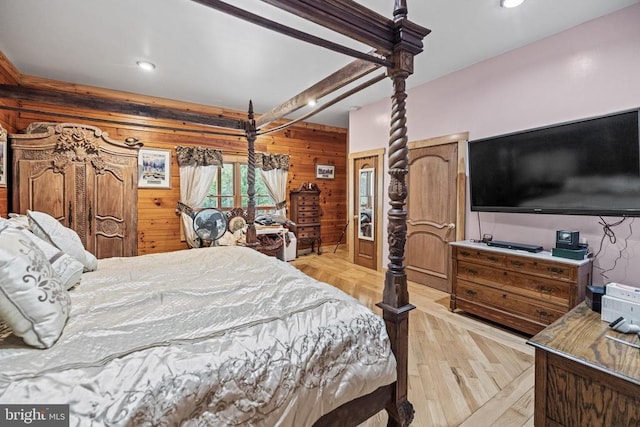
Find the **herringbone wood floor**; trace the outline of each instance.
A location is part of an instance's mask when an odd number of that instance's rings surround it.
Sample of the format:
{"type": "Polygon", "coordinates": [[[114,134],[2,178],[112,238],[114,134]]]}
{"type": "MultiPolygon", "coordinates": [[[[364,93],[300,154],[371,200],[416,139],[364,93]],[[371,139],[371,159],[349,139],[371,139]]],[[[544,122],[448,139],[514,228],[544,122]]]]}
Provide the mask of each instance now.
{"type": "MultiPolygon", "coordinates": [[[[460,313],[452,313],[449,309],[449,294],[409,282],[410,301],[417,307],[410,313],[409,340],[409,400],[414,404],[415,416],[412,426],[423,427],[436,427],[533,426],[534,350],[526,344],[527,337],[460,313]]],[[[314,254],[302,255],[290,263],[318,280],[334,285],[357,298],[377,312],[382,313],[374,304],[381,301],[385,274],[354,265],[347,260],[348,252],[340,247],[334,255],[333,248],[325,248],[325,252],[319,256],[314,254]]],[[[362,425],[368,427],[386,426],[386,414],[382,413],[362,425]]]]}

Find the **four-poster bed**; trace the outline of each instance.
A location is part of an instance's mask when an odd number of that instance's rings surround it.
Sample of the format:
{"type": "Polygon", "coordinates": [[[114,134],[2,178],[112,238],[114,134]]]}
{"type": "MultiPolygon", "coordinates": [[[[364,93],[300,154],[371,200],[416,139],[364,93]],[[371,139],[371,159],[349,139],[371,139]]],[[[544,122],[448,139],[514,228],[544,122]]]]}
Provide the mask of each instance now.
{"type": "MultiPolygon", "coordinates": [[[[356,58],[356,60],[315,85],[256,118],[250,101],[247,121],[210,117],[204,119],[187,113],[166,115],[188,121],[196,121],[224,129],[227,135],[243,135],[247,139],[248,173],[247,246],[255,248],[257,244],[255,224],[255,143],[258,136],[277,131],[306,118],[358,91],[387,77],[393,81],[392,106],[389,145],[389,173],[391,177],[389,192],[391,208],[388,213],[388,240],[390,253],[382,300],[378,305],[382,310],[391,350],[395,357],[395,381],[389,382],[387,373],[377,375],[384,379],[380,385],[334,407],[312,422],[316,425],[357,425],[383,409],[389,414],[389,425],[402,426],[410,424],[413,418],[413,409],[407,398],[408,314],[414,308],[409,302],[406,276],[403,263],[406,234],[406,219],[405,202],[407,194],[405,178],[408,171],[406,126],[405,81],[413,71],[413,57],[422,51],[422,40],[430,31],[407,20],[407,0],[395,0],[392,20],[388,19],[350,0],[262,0],[270,4],[370,46],[373,53],[362,53],[281,25],[218,0],[192,0],[201,4],[282,33],[356,58]],[[318,99],[336,91],[376,70],[384,66],[387,72],[372,78],[285,125],[270,125],[306,105],[309,99],[318,99]]],[[[8,94],[0,86],[0,95],[20,99],[36,98],[43,102],[43,94],[21,88],[8,94]]],[[[145,256],[147,261],[160,260],[158,266],[169,258],[159,256],[145,256]]],[[[83,99],[68,97],[64,101],[82,105],[83,99]]],[[[101,274],[100,269],[91,278],[98,278],[93,286],[99,286],[101,274]]],[[[102,264],[106,273],[115,261],[108,261],[102,264]]],[[[207,248],[202,253],[219,250],[222,248],[207,248]]],[[[370,339],[385,338],[382,332],[370,339]]],[[[130,268],[144,270],[131,262],[130,268]]],[[[106,102],[100,107],[108,111],[106,102]]],[[[57,381],[55,377],[46,381],[57,381]]],[[[235,247],[233,251],[243,250],[235,247]]]]}
{"type": "Polygon", "coordinates": [[[385,75],[379,75],[361,84],[286,125],[264,129],[268,124],[301,108],[311,99],[318,99],[333,92],[383,66],[387,67],[387,74],[393,83],[388,162],[390,181],[388,192],[391,208],[388,213],[389,262],[384,284],[383,301],[377,304],[383,311],[383,316],[397,363],[397,381],[344,405],[319,420],[317,425],[332,425],[337,418],[346,424],[361,422],[384,408],[389,416],[389,425],[409,425],[413,418],[413,408],[407,397],[408,341],[408,313],[414,308],[409,302],[406,273],[403,265],[407,214],[405,207],[407,192],[405,177],[408,172],[408,159],[406,115],[406,80],[413,71],[413,57],[422,51],[422,40],[431,31],[408,20],[407,0],[395,0],[392,21],[350,0],[323,1],[307,0],[298,1],[278,0],[264,0],[265,2],[373,47],[373,53],[363,53],[308,35],[240,9],[218,0],[193,0],[200,3],[273,30],[357,58],[356,60],[318,83],[255,119],[252,104],[249,105],[248,121],[243,124],[248,144],[249,184],[248,225],[247,244],[255,246],[256,236],[253,222],[255,215],[254,191],[255,163],[254,143],[258,135],[273,132],[312,115],[352,94],[384,79],[385,75]]]}

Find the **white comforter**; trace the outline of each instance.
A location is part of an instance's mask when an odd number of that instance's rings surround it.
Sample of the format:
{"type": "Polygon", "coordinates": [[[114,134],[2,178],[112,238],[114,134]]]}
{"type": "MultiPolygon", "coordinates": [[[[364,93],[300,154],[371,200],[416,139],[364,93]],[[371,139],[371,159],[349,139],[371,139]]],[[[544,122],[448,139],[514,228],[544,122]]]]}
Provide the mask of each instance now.
{"type": "Polygon", "coordinates": [[[96,272],[85,273],[78,288],[71,291],[72,307],[69,320],[59,341],[51,349],[41,350],[26,347],[18,338],[11,336],[0,343],[0,403],[70,404],[71,426],[208,425],[309,426],[323,414],[356,397],[395,381],[395,363],[382,319],[350,297],[328,285],[315,281],[287,264],[243,247],[216,247],[126,258],[103,259],[96,272]]]}

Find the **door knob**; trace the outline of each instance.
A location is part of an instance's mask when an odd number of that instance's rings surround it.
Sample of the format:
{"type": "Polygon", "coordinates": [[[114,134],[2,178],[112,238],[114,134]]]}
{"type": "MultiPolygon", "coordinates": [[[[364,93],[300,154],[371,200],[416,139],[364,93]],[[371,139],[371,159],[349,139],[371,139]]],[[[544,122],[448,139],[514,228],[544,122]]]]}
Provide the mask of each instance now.
{"type": "Polygon", "coordinates": [[[453,223],[449,223],[447,226],[448,230],[449,228],[450,230],[455,229],[456,225],[453,223]]]}

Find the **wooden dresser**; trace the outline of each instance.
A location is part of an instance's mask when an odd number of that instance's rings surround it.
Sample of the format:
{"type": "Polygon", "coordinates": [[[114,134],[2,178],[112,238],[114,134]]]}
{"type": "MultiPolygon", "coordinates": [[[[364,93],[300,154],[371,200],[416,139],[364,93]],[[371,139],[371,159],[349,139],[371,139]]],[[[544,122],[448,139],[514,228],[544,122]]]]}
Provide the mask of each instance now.
{"type": "Polygon", "coordinates": [[[62,224],[76,231],[86,249],[99,258],[137,255],[137,189],[138,177],[137,160],[139,143],[134,143],[130,146],[110,139],[106,133],[93,126],[68,123],[32,123],[24,133],[10,135],[13,157],[13,188],[12,211],[24,214],[28,210],[45,212],[59,220],[62,224]]]}
{"type": "Polygon", "coordinates": [[[459,309],[531,335],[536,334],[584,300],[586,286],[590,283],[592,271],[592,260],[575,260],[553,257],[550,252],[529,253],[525,251],[492,247],[488,246],[483,243],[465,241],[451,243],[451,264],[452,292],[450,302],[451,310],[459,309]]]}
{"type": "Polygon", "coordinates": [[[317,253],[321,255],[321,229],[320,218],[321,214],[320,207],[320,191],[316,184],[312,183],[304,183],[299,190],[292,190],[290,193],[290,206],[289,217],[296,225],[293,230],[297,240],[298,248],[302,244],[311,244],[312,252],[317,242],[317,253]]]}
{"type": "Polygon", "coordinates": [[[637,349],[607,338],[611,336],[638,345],[637,334],[623,334],[610,329],[607,322],[601,321],[600,314],[590,310],[586,303],[582,303],[527,342],[535,348],[535,409],[534,422],[536,427],[553,426],[640,426],[640,356],[637,349]]]}

